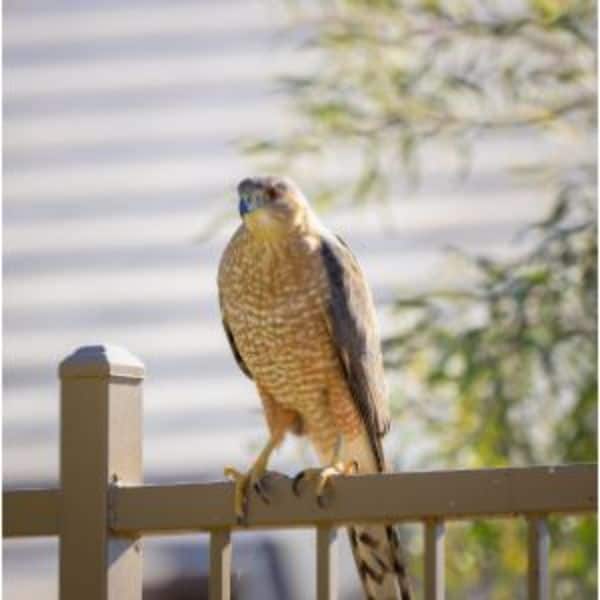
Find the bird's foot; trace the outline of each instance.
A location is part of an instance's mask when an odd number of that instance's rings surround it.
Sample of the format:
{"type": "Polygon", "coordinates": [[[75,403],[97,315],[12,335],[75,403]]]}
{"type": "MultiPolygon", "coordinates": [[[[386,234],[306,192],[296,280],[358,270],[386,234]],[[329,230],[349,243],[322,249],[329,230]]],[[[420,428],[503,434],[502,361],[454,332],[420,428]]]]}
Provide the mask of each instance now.
{"type": "Polygon", "coordinates": [[[350,461],[338,461],[323,468],[307,469],[302,471],[293,479],[292,486],[292,490],[296,496],[300,496],[300,491],[299,487],[302,482],[308,480],[316,480],[316,485],[315,490],[317,502],[321,507],[326,507],[325,494],[327,486],[331,483],[331,479],[336,476],[343,475],[350,475],[358,472],[358,464],[356,460],[350,461]]]}
{"type": "Polygon", "coordinates": [[[249,471],[245,474],[231,467],[225,468],[224,474],[235,483],[234,508],[238,523],[243,524],[246,522],[249,492],[253,488],[261,499],[266,503],[270,503],[270,499],[265,486],[265,479],[267,475],[267,467],[270,456],[279,441],[279,437],[271,437],[259,455],[257,459],[249,471]]]}
{"type": "Polygon", "coordinates": [[[268,475],[266,469],[266,465],[262,465],[258,461],[247,473],[243,473],[232,467],[225,467],[224,472],[225,476],[234,482],[235,486],[234,497],[234,509],[239,525],[246,522],[248,503],[249,490],[254,489],[257,494],[267,505],[271,502],[265,484],[265,480],[268,475]]]}

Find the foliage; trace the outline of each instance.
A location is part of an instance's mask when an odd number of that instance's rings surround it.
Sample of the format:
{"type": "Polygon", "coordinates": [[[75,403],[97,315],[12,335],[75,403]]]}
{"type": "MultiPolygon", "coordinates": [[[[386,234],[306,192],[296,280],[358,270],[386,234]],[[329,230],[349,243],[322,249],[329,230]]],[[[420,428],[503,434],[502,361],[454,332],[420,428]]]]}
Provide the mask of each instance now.
{"type": "MultiPolygon", "coordinates": [[[[397,409],[405,415],[407,399],[415,416],[434,435],[445,464],[459,468],[596,461],[597,353],[597,317],[596,310],[597,252],[596,219],[593,205],[565,192],[550,216],[532,228],[539,241],[526,254],[502,263],[483,257],[463,257],[474,275],[465,289],[438,290],[400,299],[395,303],[403,324],[384,344],[389,368],[403,373],[404,382],[413,391],[410,398],[403,397],[397,409]]],[[[450,580],[456,589],[475,588],[494,582],[485,597],[511,598],[517,584],[512,575],[524,571],[525,532],[519,524],[501,526],[480,521],[469,529],[450,530],[449,546],[462,552],[448,551],[450,580]]],[[[575,522],[554,519],[552,533],[557,542],[554,558],[557,598],[595,598],[596,524],[589,519],[575,522]]]]}
{"type": "Polygon", "coordinates": [[[530,234],[538,238],[537,243],[525,254],[507,261],[461,255],[466,264],[468,285],[462,289],[434,290],[415,296],[404,296],[396,301],[396,310],[402,315],[402,325],[384,344],[388,366],[414,378],[412,402],[421,420],[426,420],[455,465],[473,467],[595,460],[595,400],[597,352],[596,343],[597,325],[596,302],[597,258],[596,217],[592,198],[582,198],[565,189],[549,218],[531,227],[530,234]]]}
{"type": "Polygon", "coordinates": [[[583,0],[533,0],[526,2],[407,0],[342,0],[327,2],[291,2],[304,34],[304,47],[316,54],[311,72],[282,79],[297,116],[296,125],[284,135],[247,144],[247,150],[269,158],[274,169],[300,170],[305,157],[316,157],[320,162],[351,146],[363,158],[352,181],[336,181],[334,187],[322,181],[317,196],[330,200],[351,197],[360,202],[368,198],[386,199],[400,166],[413,179],[418,178],[420,153],[428,145],[450,144],[464,160],[461,169],[468,170],[470,151],[478,137],[497,131],[528,127],[550,132],[584,135],[596,128],[595,2],[583,0]]]}
{"type": "MultiPolygon", "coordinates": [[[[418,182],[420,160],[429,146],[448,145],[463,159],[459,169],[468,175],[469,159],[480,138],[502,131],[517,131],[546,140],[565,135],[578,142],[570,147],[580,150],[521,169],[532,177],[541,175],[557,190],[552,210],[523,234],[528,249],[507,261],[453,251],[464,267],[461,287],[400,294],[395,304],[397,328],[384,343],[388,369],[402,378],[402,397],[395,400],[405,422],[411,414],[436,441],[436,451],[425,460],[453,467],[482,467],[596,460],[597,350],[597,256],[595,140],[597,127],[596,56],[596,5],[586,0],[527,0],[503,3],[480,0],[340,0],[329,2],[289,2],[296,23],[303,24],[304,45],[317,53],[312,71],[284,80],[297,116],[295,126],[280,136],[250,144],[247,149],[271,161],[272,167],[296,173],[310,156],[324,164],[342,148],[354,147],[361,155],[357,172],[333,184],[323,175],[316,196],[326,202],[389,200],[399,171],[418,182]]],[[[517,521],[507,525],[485,522],[451,528],[448,537],[448,576],[450,597],[523,598],[524,524],[517,521]]],[[[552,519],[554,598],[595,598],[596,526],[592,519],[552,519]]]]}

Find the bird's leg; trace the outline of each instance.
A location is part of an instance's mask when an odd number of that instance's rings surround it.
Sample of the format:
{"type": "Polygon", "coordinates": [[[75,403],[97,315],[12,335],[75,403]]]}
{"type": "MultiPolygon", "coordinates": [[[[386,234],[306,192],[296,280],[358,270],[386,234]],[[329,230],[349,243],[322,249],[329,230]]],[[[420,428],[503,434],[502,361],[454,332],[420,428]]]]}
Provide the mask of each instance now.
{"type": "Polygon", "coordinates": [[[251,485],[263,500],[268,503],[269,499],[262,483],[262,480],[267,470],[268,461],[273,451],[278,444],[279,440],[272,437],[260,453],[257,459],[248,472],[244,474],[232,467],[226,467],[224,471],[225,476],[231,479],[235,484],[235,489],[234,504],[235,512],[240,523],[244,521],[246,515],[249,492],[251,485]]]}
{"type": "Polygon", "coordinates": [[[325,490],[332,477],[340,475],[349,475],[358,471],[358,464],[356,460],[346,461],[341,460],[341,456],[343,444],[343,436],[338,434],[334,448],[331,462],[326,466],[322,468],[302,470],[295,478],[292,483],[292,487],[293,491],[297,496],[300,495],[299,489],[299,485],[301,481],[309,479],[315,479],[317,483],[315,491],[318,504],[323,507],[325,490]]]}

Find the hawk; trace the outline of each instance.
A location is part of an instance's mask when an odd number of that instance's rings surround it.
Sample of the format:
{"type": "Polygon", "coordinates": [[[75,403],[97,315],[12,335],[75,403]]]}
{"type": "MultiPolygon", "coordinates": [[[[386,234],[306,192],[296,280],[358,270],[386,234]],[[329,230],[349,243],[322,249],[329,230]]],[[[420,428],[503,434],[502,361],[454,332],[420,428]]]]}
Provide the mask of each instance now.
{"type": "MultiPolygon", "coordinates": [[[[236,482],[235,508],[239,518],[244,516],[249,486],[254,486],[264,495],[260,482],[266,471],[269,458],[288,431],[308,437],[320,458],[322,469],[302,472],[294,481],[295,492],[303,476],[317,477],[317,500],[322,501],[325,488],[335,474],[384,472],[386,468],[381,439],[389,429],[390,420],[378,329],[373,301],[365,278],[349,247],[322,225],[298,186],[287,178],[269,176],[244,179],[238,186],[239,207],[242,223],[232,237],[221,259],[218,277],[219,297],[223,323],[234,356],[241,370],[254,381],[263,406],[270,437],[255,463],[246,475],[230,467],[224,472],[236,482]]],[[[352,525],[348,530],[353,552],[366,597],[379,600],[410,599],[409,582],[395,531],[385,525],[352,525]]]]}

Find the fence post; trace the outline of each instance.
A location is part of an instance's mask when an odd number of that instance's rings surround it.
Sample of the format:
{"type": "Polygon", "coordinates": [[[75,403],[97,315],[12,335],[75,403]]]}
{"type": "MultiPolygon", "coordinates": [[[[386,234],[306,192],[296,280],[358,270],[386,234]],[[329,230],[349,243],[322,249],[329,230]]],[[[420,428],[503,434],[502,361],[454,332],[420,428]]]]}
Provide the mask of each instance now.
{"type": "Polygon", "coordinates": [[[62,362],[59,370],[61,382],[61,424],[60,459],[62,502],[60,521],[60,576],[59,587],[61,600],[142,600],[142,561],[140,540],[135,537],[113,535],[109,530],[111,485],[116,482],[142,483],[142,384],[144,368],[141,362],[126,351],[116,347],[99,345],[80,348],[62,362]]]}
{"type": "Polygon", "coordinates": [[[231,557],[232,553],[231,534],[230,530],[226,529],[212,531],[210,535],[210,555],[209,578],[209,600],[230,600],[231,594],[231,557]]]}
{"type": "Polygon", "coordinates": [[[424,570],[424,596],[426,600],[443,600],[445,597],[445,523],[438,519],[429,519],[424,523],[425,535],[425,546],[424,557],[425,561],[424,570]]]}
{"type": "Polygon", "coordinates": [[[550,596],[549,583],[549,551],[550,543],[548,525],[545,515],[532,515],[527,518],[528,526],[528,596],[529,600],[549,600],[550,596]]]}
{"type": "Polygon", "coordinates": [[[335,600],[337,597],[337,545],[338,533],[336,528],[325,525],[316,528],[316,547],[317,577],[317,600],[335,600]]]}

